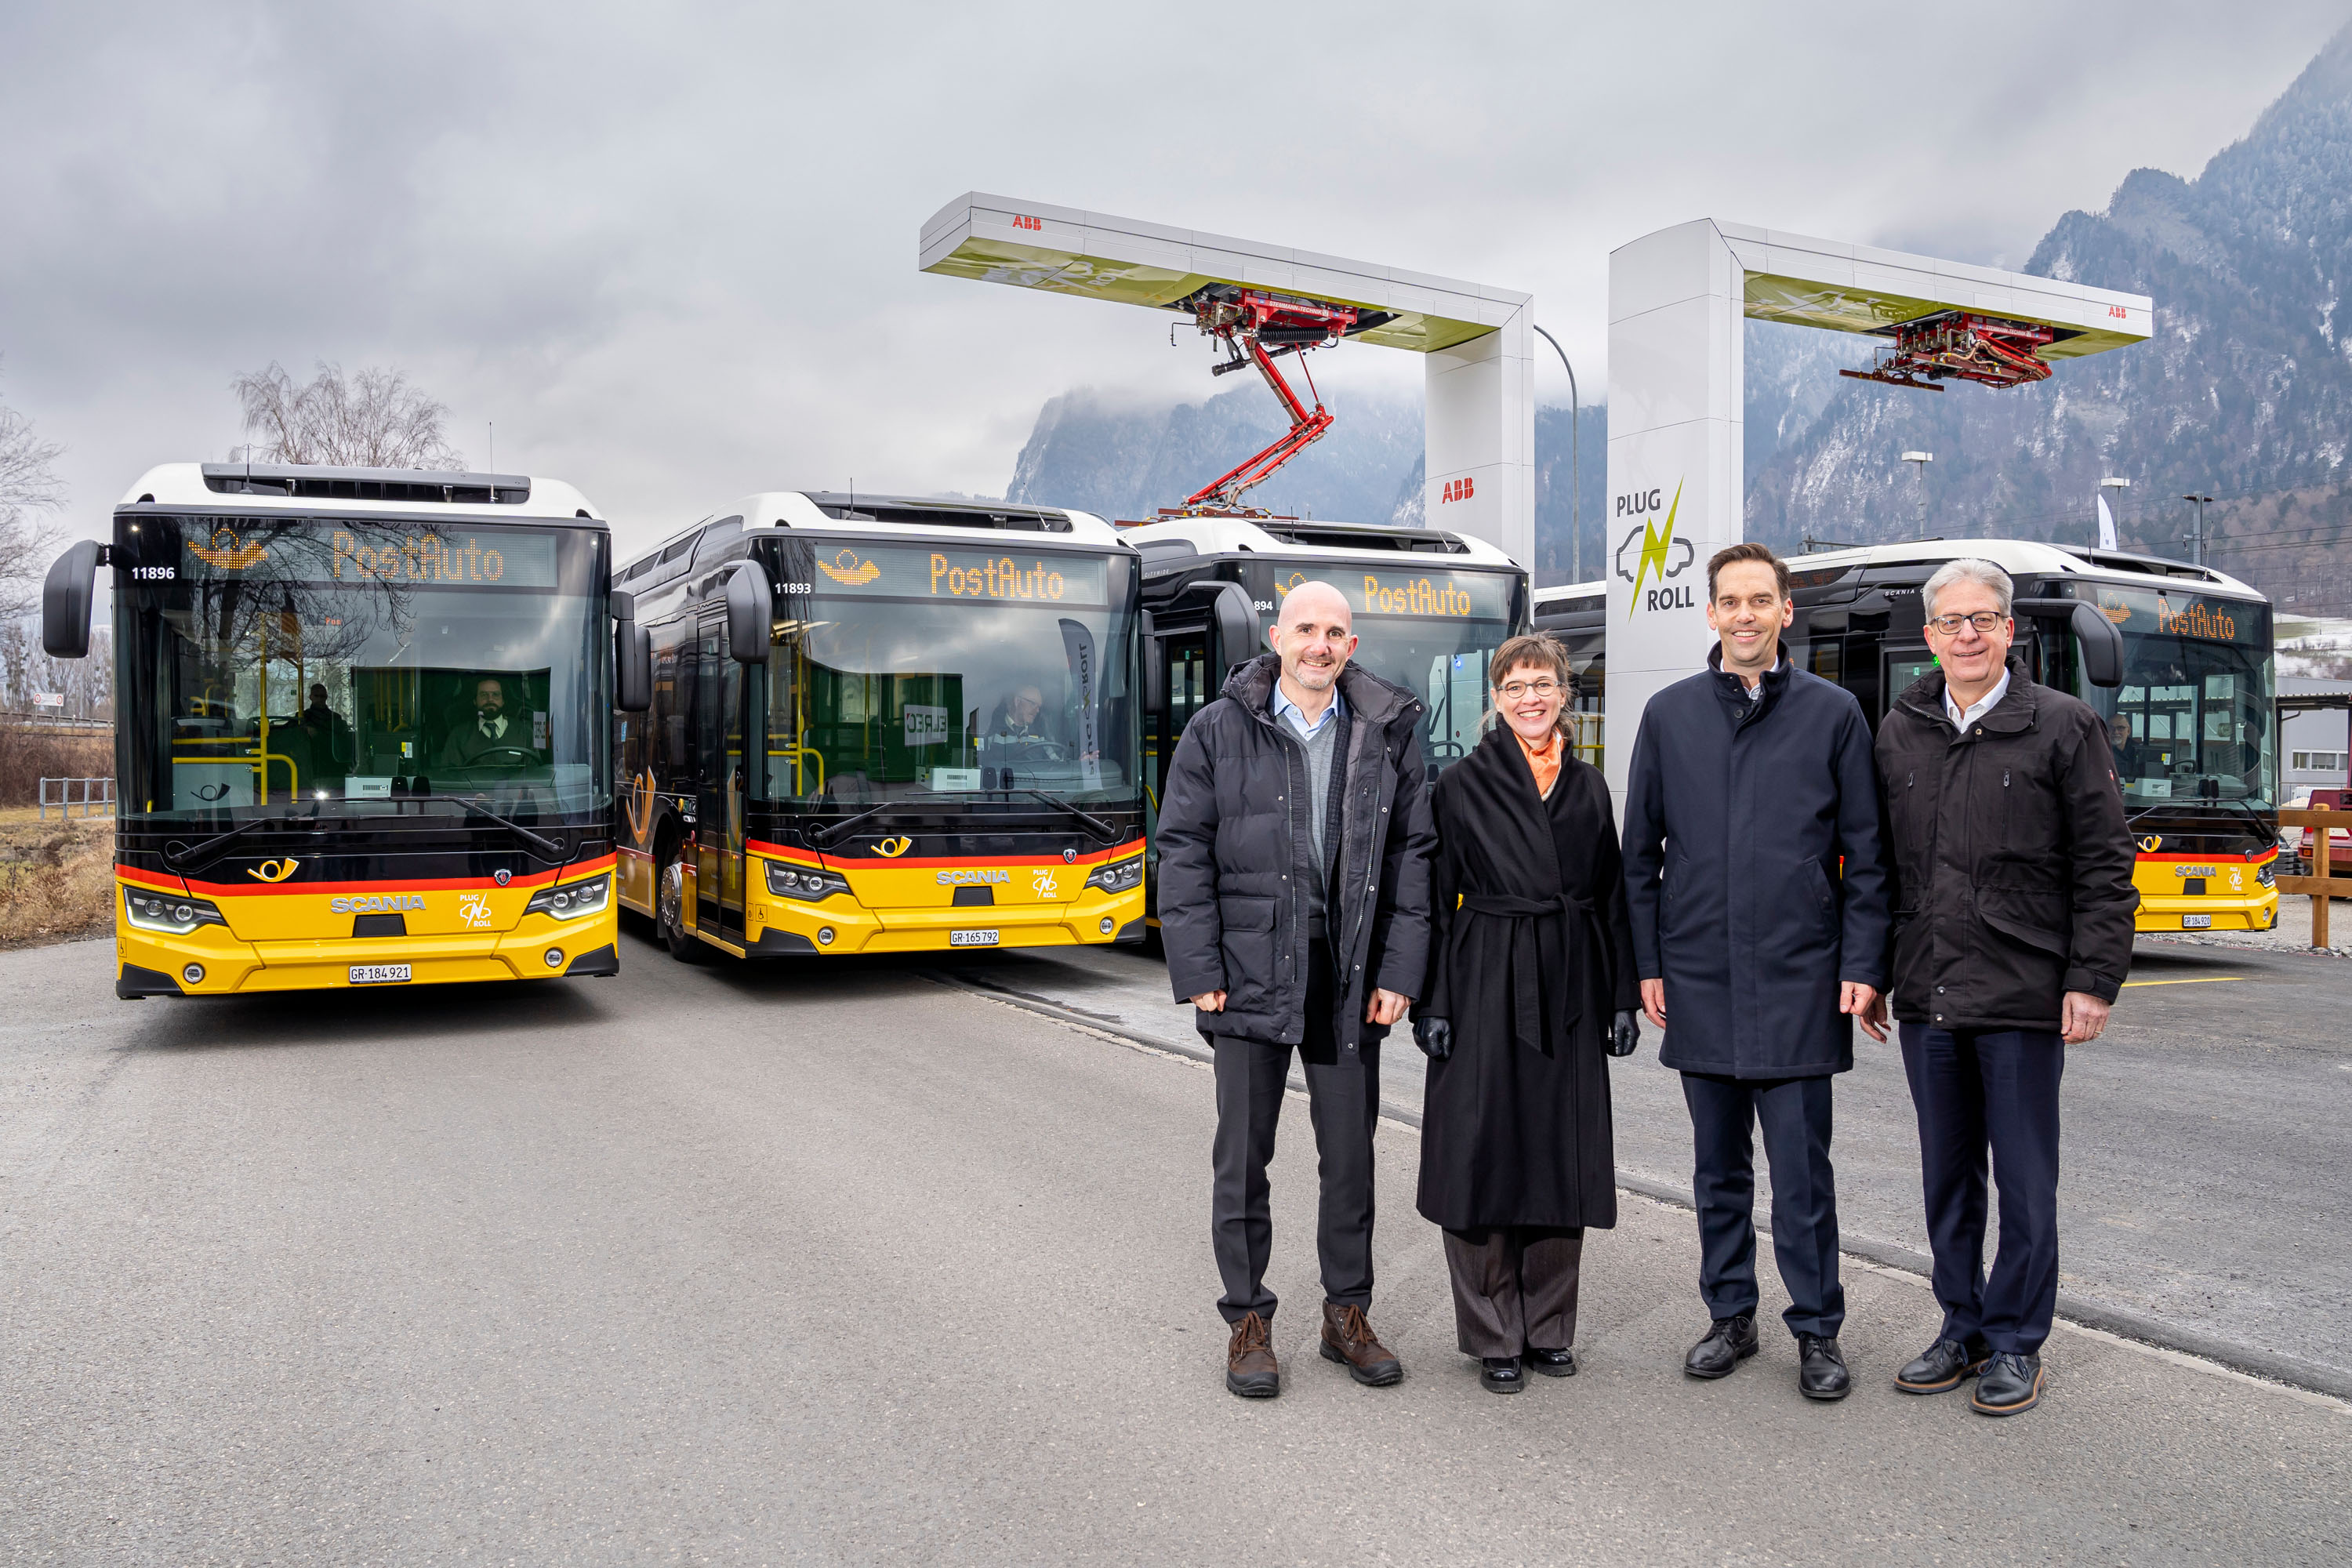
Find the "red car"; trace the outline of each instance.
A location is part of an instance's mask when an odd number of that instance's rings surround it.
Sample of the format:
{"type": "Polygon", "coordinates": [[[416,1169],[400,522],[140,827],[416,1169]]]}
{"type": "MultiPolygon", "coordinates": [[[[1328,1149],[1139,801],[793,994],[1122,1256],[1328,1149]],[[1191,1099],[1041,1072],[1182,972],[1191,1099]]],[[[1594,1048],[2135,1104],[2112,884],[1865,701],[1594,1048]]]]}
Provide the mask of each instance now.
{"type": "MultiPolygon", "coordinates": [[[[2329,829],[2330,877],[2352,876],[2352,816],[2347,816],[2346,826],[2329,829]]],[[[2303,809],[2328,809],[2338,812],[2352,812],[2352,805],[2347,805],[2347,790],[2341,788],[2315,788],[2310,792],[2310,799],[2297,807],[2303,809]]],[[[2283,830],[2281,837],[2287,847],[2303,855],[2309,874],[2315,870],[2315,844],[2305,853],[2305,840],[2311,837],[2304,829],[2292,827],[2283,830]]]]}

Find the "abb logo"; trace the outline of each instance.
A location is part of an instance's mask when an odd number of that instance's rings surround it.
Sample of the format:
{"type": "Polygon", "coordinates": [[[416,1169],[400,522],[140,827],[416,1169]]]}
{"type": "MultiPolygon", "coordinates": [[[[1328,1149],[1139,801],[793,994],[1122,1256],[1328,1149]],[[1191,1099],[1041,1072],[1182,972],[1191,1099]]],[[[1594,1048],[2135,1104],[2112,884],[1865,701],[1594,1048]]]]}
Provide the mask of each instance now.
{"type": "Polygon", "coordinates": [[[1013,220],[1013,227],[1034,231],[1042,231],[1042,220],[1034,216],[1021,215],[1015,215],[1013,220]]]}
{"type": "Polygon", "coordinates": [[[2111,319],[2126,320],[2129,317],[2127,308],[2117,306],[2109,306],[2108,312],[2111,319]]]}
{"type": "Polygon", "coordinates": [[[1441,504],[1471,499],[1475,494],[1475,478],[1468,476],[1447,482],[1443,488],[1441,493],[1441,504]]]}

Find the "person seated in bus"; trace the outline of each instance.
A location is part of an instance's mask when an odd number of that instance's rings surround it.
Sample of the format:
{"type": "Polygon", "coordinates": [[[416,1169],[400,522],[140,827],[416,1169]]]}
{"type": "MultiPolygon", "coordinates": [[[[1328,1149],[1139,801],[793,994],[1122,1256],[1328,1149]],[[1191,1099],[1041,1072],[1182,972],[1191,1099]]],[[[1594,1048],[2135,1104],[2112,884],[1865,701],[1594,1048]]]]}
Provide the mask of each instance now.
{"type": "Polygon", "coordinates": [[[331,707],[327,686],[315,682],[310,689],[310,702],[294,720],[294,726],[306,737],[314,769],[323,773],[348,773],[354,752],[352,729],[346,720],[331,707]]]}
{"type": "Polygon", "coordinates": [[[1047,714],[1041,687],[1033,683],[1022,685],[998,704],[982,733],[982,748],[994,757],[1040,761],[1066,761],[1075,753],[1093,761],[1096,752],[1076,752],[1062,713],[1047,714]]]}
{"type": "Polygon", "coordinates": [[[2116,772],[2118,778],[2127,782],[2164,773],[2164,766],[2145,742],[2134,735],[2129,714],[2118,712],[2109,721],[2110,743],[2116,761],[2116,772]]]}
{"type": "Polygon", "coordinates": [[[506,712],[506,691],[502,681],[494,676],[479,679],[475,689],[471,721],[460,723],[444,744],[441,764],[444,768],[517,768],[530,765],[535,759],[529,742],[530,735],[520,718],[506,712]]]}

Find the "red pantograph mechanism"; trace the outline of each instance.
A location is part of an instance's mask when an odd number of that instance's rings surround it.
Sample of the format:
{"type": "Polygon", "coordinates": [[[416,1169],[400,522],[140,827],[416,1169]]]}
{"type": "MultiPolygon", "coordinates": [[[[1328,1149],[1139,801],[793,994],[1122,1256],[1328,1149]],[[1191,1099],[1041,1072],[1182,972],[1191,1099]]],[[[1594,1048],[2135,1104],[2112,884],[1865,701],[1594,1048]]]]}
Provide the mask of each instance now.
{"type": "Polygon", "coordinates": [[[1942,379],[1959,378],[1995,387],[2017,386],[2048,379],[2053,369],[2037,352],[2055,340],[2055,331],[2048,326],[1948,310],[1894,326],[1895,349],[1865,371],[1840,370],[1843,376],[1940,392],[1942,379]]]}
{"type": "Polygon", "coordinates": [[[1307,374],[1309,395],[1317,398],[1311,412],[1286,383],[1273,362],[1276,357],[1337,342],[1360,320],[1356,308],[1226,286],[1213,286],[1185,301],[1202,331],[1222,340],[1233,357],[1212,369],[1216,375],[1254,365],[1281,401],[1292,422],[1285,436],[1186,498],[1179,508],[1162,510],[1168,515],[1243,512],[1240,498],[1326,432],[1333,422],[1307,374]]]}

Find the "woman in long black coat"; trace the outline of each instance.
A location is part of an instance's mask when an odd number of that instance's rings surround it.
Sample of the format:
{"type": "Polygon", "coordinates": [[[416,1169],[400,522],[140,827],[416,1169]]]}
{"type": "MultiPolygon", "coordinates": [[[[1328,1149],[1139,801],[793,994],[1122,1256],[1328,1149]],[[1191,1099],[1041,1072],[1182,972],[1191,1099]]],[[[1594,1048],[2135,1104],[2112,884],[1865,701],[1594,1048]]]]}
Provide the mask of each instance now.
{"type": "Polygon", "coordinates": [[[1434,784],[1431,798],[1439,843],[1433,872],[1433,927],[1427,993],[1415,1009],[1415,1037],[1429,1057],[1417,1207],[1443,1229],[1462,1351],[1481,1360],[1483,1384],[1498,1393],[1517,1392],[1525,1367],[1559,1377],[1575,1372],[1572,1349],[1583,1230],[1616,1223],[1608,1057],[1633,1049],[1639,998],[1616,830],[1603,774],[1574,756],[1560,726],[1573,676],[1563,648],[1548,636],[1513,637],[1498,650],[1490,672],[1502,721],[1434,784]]]}

